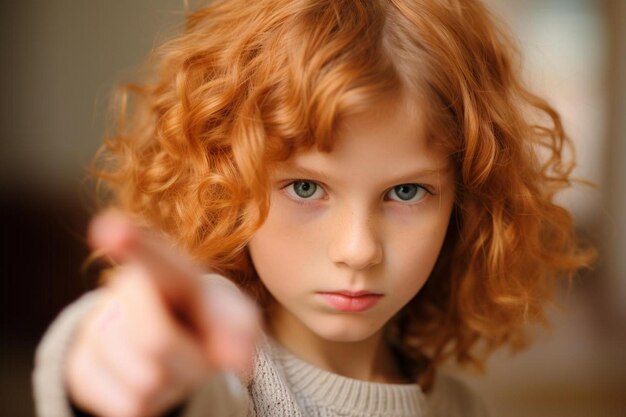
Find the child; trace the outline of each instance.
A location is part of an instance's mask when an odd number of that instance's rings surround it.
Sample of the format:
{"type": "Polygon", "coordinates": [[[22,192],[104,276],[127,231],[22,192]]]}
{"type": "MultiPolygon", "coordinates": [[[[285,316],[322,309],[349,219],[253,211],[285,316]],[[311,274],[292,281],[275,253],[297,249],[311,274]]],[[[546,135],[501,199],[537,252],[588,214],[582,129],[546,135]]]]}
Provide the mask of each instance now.
{"type": "Polygon", "coordinates": [[[551,299],[554,279],[569,276],[591,261],[591,252],[575,243],[570,213],[552,202],[555,193],[568,185],[572,165],[561,156],[569,144],[556,111],[521,85],[514,60],[514,48],[477,0],[222,0],[189,15],[185,33],[158,49],[154,78],[126,90],[135,94],[132,105],[122,96],[118,132],[105,141],[97,174],[113,190],[116,211],[99,216],[91,226],[90,241],[96,251],[110,255],[120,266],[112,270],[105,286],[71,305],[52,326],[39,349],[34,379],[37,408],[40,416],[90,413],[109,416],[201,415],[314,416],[484,416],[485,409],[466,387],[437,369],[447,360],[478,365],[498,346],[521,347],[525,324],[545,321],[543,305],[551,299]],[[166,240],[148,229],[162,231],[166,240]],[[204,276],[197,265],[212,273],[204,276]]]}

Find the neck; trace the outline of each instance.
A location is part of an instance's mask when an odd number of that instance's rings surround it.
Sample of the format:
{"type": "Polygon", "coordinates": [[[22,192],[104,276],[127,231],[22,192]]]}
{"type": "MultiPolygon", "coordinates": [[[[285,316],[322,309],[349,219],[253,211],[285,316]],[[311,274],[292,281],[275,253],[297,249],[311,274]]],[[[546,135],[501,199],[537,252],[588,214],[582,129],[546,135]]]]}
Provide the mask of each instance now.
{"type": "Polygon", "coordinates": [[[390,383],[405,383],[409,382],[402,374],[391,350],[383,336],[383,328],[369,337],[358,341],[336,341],[324,339],[307,328],[289,313],[284,310],[280,309],[269,316],[269,331],[272,337],[288,350],[303,360],[321,369],[350,378],[364,381],[390,383]]]}

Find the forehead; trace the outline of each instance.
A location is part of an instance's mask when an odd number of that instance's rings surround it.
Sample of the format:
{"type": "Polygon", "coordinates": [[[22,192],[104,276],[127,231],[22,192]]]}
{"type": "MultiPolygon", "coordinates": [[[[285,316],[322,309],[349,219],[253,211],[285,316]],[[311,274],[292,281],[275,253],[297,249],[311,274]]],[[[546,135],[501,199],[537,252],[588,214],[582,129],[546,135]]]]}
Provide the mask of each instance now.
{"type": "Polygon", "coordinates": [[[321,152],[314,147],[294,154],[286,161],[277,166],[279,172],[301,168],[322,172],[336,181],[365,182],[375,182],[404,175],[410,172],[447,171],[449,165],[447,156],[431,143],[425,130],[424,114],[417,105],[398,101],[387,100],[361,113],[345,118],[338,133],[331,152],[321,152]]]}
{"type": "Polygon", "coordinates": [[[339,128],[335,145],[340,153],[342,148],[352,145],[351,141],[355,139],[367,146],[379,145],[378,147],[387,149],[392,145],[410,148],[425,148],[429,146],[426,136],[426,127],[424,122],[425,112],[423,108],[413,101],[395,99],[386,99],[369,108],[362,112],[349,116],[343,120],[339,128]],[[370,141],[373,143],[365,143],[370,141]]]}

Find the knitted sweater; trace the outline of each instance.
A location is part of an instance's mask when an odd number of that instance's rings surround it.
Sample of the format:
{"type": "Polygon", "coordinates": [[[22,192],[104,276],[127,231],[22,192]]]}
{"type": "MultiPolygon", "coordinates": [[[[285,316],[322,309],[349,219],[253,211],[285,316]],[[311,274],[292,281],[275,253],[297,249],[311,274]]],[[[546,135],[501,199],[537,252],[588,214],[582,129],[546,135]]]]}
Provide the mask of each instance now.
{"type": "MultiPolygon", "coordinates": [[[[257,348],[254,371],[250,380],[244,384],[232,374],[219,374],[211,378],[190,398],[182,412],[183,417],[213,416],[218,417],[278,417],[282,416],[305,417],[482,417],[489,415],[483,404],[463,383],[448,375],[439,372],[431,392],[425,395],[417,384],[389,384],[368,382],[348,378],[319,369],[301,360],[266,336],[257,348]]],[[[71,417],[73,413],[64,387],[63,374],[64,360],[73,335],[81,319],[97,302],[100,292],[95,291],[85,295],[64,310],[48,329],[37,351],[33,376],[35,406],[39,417],[71,417]]]]}

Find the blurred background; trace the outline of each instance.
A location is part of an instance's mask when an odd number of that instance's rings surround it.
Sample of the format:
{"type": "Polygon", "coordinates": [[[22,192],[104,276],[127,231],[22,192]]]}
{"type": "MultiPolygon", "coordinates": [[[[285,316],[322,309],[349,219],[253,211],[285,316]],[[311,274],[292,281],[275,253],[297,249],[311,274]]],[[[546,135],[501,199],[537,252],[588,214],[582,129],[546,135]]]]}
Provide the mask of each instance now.
{"type": "MultiPolygon", "coordinates": [[[[133,70],[159,41],[178,31],[182,20],[183,0],[110,0],[103,2],[29,0],[18,2],[0,2],[0,221],[1,225],[0,334],[0,414],[8,416],[34,416],[30,383],[34,349],[44,331],[62,307],[95,285],[95,277],[80,268],[87,254],[83,236],[93,205],[85,179],[88,164],[99,143],[105,124],[105,111],[115,82],[128,79],[133,70]]],[[[626,218],[626,0],[487,0],[488,5],[510,26],[523,51],[525,76],[534,89],[543,93],[564,117],[567,130],[576,143],[579,165],[575,175],[595,182],[596,188],[580,186],[558,197],[575,213],[578,230],[598,247],[601,256],[593,270],[583,273],[559,292],[559,308],[551,308],[552,329],[537,329],[535,342],[530,349],[513,357],[505,350],[493,356],[484,375],[463,374],[490,405],[494,416],[575,417],[581,416],[616,417],[626,414],[626,218]]]]}

